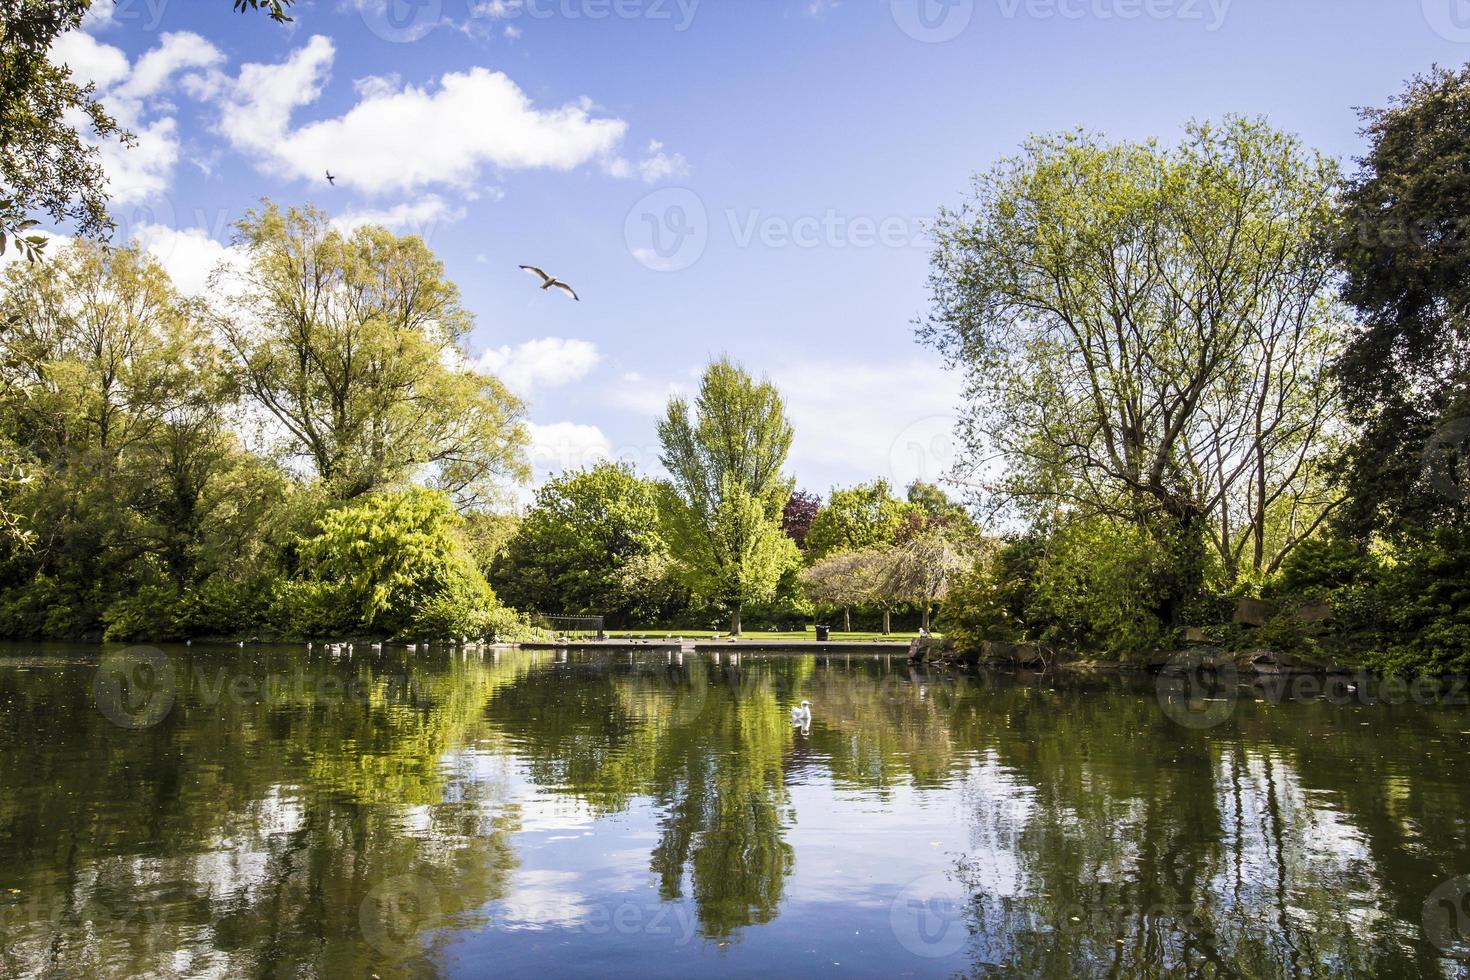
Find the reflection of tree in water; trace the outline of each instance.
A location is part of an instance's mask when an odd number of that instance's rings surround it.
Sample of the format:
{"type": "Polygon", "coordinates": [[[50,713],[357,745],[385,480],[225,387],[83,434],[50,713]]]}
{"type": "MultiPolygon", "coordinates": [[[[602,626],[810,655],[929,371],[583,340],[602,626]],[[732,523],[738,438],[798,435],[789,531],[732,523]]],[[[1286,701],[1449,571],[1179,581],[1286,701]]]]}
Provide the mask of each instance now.
{"type": "Polygon", "coordinates": [[[0,839],[11,862],[4,881],[20,893],[0,896],[0,975],[422,976],[440,973],[439,929],[501,895],[514,859],[502,788],[442,766],[443,753],[465,742],[491,692],[526,669],[516,662],[442,661],[429,665],[379,659],[353,665],[268,653],[223,664],[178,653],[179,704],[157,729],[131,733],[110,725],[88,701],[88,671],[0,672],[0,699],[8,704],[0,754],[7,792],[0,797],[0,839]],[[268,698],[212,697],[220,666],[226,677],[288,677],[303,667],[309,683],[278,685],[268,698]],[[343,687],[316,687],[321,676],[335,677],[343,687]]]}
{"type": "MultiPolygon", "coordinates": [[[[1112,680],[996,679],[929,674],[879,660],[748,659],[740,666],[584,657],[531,671],[529,655],[502,661],[308,663],[309,671],[362,678],[369,695],[359,703],[295,694],[267,703],[203,702],[192,689],[159,727],[135,733],[113,727],[91,706],[87,671],[0,671],[0,846],[7,858],[0,897],[0,974],[224,973],[230,975],[434,975],[442,970],[444,926],[475,926],[476,910],[504,894],[517,811],[508,791],[476,766],[512,751],[539,785],[574,794],[602,814],[652,799],[662,816],[650,862],[664,900],[692,897],[704,936],[721,940],[776,917],[793,864],[789,783],[816,780],[898,802],[903,786],[957,795],[971,838],[958,865],[974,972],[1033,975],[1436,975],[1444,966],[1418,930],[1420,904],[1434,883],[1470,868],[1466,791],[1460,774],[1464,711],[1265,704],[1245,696],[1227,723],[1206,733],[1181,728],[1164,717],[1150,687],[1112,680]],[[813,701],[817,718],[809,736],[794,737],[786,710],[803,696],[813,701]]],[[[230,666],[251,675],[300,664],[296,654],[230,666]]]]}
{"type": "Polygon", "coordinates": [[[692,656],[686,665],[596,657],[557,665],[555,670],[529,676],[511,692],[493,701],[489,714],[526,755],[533,776],[540,784],[565,786],[603,812],[623,809],[636,797],[650,797],[662,810],[661,837],[652,854],[651,868],[659,877],[661,898],[671,901],[692,893],[703,936],[724,939],[741,927],[774,919],[795,859],[783,835],[790,818],[783,778],[783,759],[793,738],[786,707],[777,697],[811,667],[795,660],[778,680],[767,667],[749,671],[712,665],[692,656]]]}
{"type": "Polygon", "coordinates": [[[654,796],[664,810],[660,840],[653,853],[652,869],[660,878],[660,896],[667,901],[682,897],[687,869],[703,935],[723,939],[741,927],[774,919],[786,880],[794,866],[794,852],[783,836],[789,817],[783,774],[783,754],[792,735],[788,717],[770,689],[765,694],[718,685],[712,689],[703,716],[703,740],[681,739],[659,766],[660,780],[654,796]]]}

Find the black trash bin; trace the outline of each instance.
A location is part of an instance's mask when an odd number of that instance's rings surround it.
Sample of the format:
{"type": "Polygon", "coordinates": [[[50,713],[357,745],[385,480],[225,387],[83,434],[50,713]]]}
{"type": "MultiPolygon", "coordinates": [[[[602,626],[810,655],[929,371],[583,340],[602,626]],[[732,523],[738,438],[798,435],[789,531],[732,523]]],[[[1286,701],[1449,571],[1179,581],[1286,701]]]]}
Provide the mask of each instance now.
{"type": "Polygon", "coordinates": [[[819,642],[828,642],[830,639],[830,626],[819,625],[815,627],[816,639],[819,642]]]}

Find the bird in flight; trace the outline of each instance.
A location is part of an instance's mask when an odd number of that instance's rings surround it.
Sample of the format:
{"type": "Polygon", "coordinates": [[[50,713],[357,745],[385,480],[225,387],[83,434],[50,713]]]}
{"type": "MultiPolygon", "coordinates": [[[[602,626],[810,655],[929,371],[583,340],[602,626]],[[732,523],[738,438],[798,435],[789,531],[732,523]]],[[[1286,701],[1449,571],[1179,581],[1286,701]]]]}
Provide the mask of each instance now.
{"type": "Polygon", "coordinates": [[[546,290],[554,288],[562,291],[579,303],[581,299],[570,285],[554,277],[550,276],[539,268],[522,264],[521,269],[539,278],[542,282],[541,290],[546,290]]]}
{"type": "Polygon", "coordinates": [[[330,185],[334,186],[337,178],[328,171],[326,173],[326,178],[330,185]]]}

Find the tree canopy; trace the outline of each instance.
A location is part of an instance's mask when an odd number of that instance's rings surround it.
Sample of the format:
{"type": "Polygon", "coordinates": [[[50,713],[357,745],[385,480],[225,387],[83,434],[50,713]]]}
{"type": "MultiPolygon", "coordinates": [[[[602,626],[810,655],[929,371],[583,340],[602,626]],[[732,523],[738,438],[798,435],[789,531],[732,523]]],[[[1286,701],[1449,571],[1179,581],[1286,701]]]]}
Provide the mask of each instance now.
{"type": "Polygon", "coordinates": [[[769,381],[757,381],[731,360],[719,359],[706,368],[692,418],[688,401],[673,398],[659,427],[663,464],[671,476],[664,498],[665,532],[692,590],[730,610],[733,633],[739,634],[744,604],[773,597],[783,574],[800,561],[796,545],[782,530],[782,517],[794,485],[782,474],[794,435],[779,392],[769,381]]]}
{"type": "Polygon", "coordinates": [[[959,434],[990,506],[1035,515],[1060,507],[1147,523],[1159,521],[1204,532],[1227,576],[1268,573],[1331,513],[1340,500],[1325,478],[1326,445],[1338,404],[1327,377],[1346,319],[1331,288],[1335,269],[1324,242],[1335,221],[1336,166],[1261,122],[1232,117],[1219,126],[1192,124],[1179,147],[1109,142],[1082,132],[1032,138],[1021,155],[978,177],[966,208],[940,214],[932,271],[933,309],[920,334],[966,374],[971,391],[959,434]],[[999,454],[1005,472],[991,480],[981,462],[999,454]]]}

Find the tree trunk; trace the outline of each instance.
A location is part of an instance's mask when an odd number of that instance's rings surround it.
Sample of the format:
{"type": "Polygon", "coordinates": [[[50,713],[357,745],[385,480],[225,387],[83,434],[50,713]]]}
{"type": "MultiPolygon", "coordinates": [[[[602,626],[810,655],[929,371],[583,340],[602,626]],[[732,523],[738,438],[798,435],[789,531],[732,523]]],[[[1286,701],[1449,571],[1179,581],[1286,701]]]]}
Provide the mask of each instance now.
{"type": "Polygon", "coordinates": [[[843,608],[844,622],[844,633],[851,633],[850,607],[844,606],[843,608]]]}
{"type": "Polygon", "coordinates": [[[731,636],[736,637],[741,635],[742,628],[741,623],[742,605],[737,605],[733,608],[732,615],[732,619],[731,636]]]}
{"type": "Polygon", "coordinates": [[[891,635],[891,613],[889,609],[885,608],[883,612],[883,635],[891,635]]]}
{"type": "Polygon", "coordinates": [[[922,629],[927,632],[930,625],[930,607],[927,603],[923,606],[922,617],[922,629]]]}

